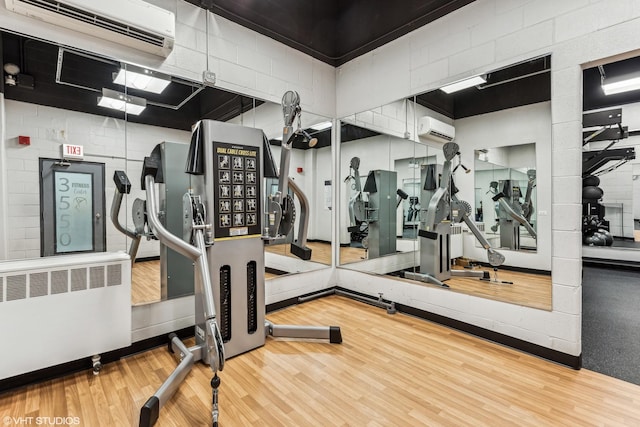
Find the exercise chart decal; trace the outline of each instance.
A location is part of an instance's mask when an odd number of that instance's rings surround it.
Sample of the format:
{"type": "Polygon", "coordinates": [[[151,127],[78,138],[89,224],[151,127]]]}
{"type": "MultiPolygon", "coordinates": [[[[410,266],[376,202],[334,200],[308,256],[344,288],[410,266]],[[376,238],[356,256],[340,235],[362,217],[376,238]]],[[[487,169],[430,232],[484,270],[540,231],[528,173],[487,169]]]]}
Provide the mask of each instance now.
{"type": "Polygon", "coordinates": [[[214,142],[214,163],[218,171],[214,175],[214,184],[217,189],[218,201],[215,214],[216,221],[215,228],[215,236],[219,238],[261,234],[260,220],[260,203],[259,194],[261,194],[260,185],[260,154],[259,147],[225,143],[214,142]]]}

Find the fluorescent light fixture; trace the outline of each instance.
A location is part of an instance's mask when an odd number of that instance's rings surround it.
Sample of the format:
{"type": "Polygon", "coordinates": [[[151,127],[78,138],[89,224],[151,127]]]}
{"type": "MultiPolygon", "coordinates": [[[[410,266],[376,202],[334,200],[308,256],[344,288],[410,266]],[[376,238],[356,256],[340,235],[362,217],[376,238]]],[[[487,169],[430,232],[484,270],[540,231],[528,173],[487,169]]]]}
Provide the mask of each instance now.
{"type": "Polygon", "coordinates": [[[636,72],[636,73],[629,74],[613,78],[607,77],[602,80],[602,88],[605,95],[609,95],[621,93],[640,89],[640,73],[636,72]]]}
{"type": "Polygon", "coordinates": [[[163,92],[166,87],[171,83],[170,77],[164,74],[143,68],[125,64],[124,63],[118,73],[114,73],[114,83],[131,88],[159,94],[163,92]]]}
{"type": "Polygon", "coordinates": [[[125,112],[128,114],[139,115],[146,107],[146,99],[125,94],[106,88],[102,88],[102,96],[98,97],[98,106],[109,108],[125,112]]]}
{"type": "Polygon", "coordinates": [[[456,92],[470,87],[475,86],[486,83],[486,78],[480,75],[465,79],[439,88],[443,91],[448,94],[456,92]]]}
{"type": "Polygon", "coordinates": [[[331,121],[325,121],[327,122],[323,122],[310,126],[310,128],[319,131],[321,131],[332,127],[332,125],[331,121]]]}

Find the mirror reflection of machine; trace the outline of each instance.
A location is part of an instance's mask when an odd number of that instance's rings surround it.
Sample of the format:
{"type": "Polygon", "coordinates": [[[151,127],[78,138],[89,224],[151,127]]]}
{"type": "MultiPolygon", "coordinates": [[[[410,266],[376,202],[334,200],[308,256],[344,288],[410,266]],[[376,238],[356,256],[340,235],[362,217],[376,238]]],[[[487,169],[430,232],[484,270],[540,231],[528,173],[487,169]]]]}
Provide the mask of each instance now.
{"type": "MultiPolygon", "coordinates": [[[[264,265],[264,245],[282,237],[281,232],[289,229],[292,218],[285,198],[269,198],[266,214],[262,214],[261,188],[265,172],[273,177],[275,168],[266,138],[260,130],[203,119],[195,126],[188,152],[186,171],[190,176],[191,189],[184,195],[180,206],[166,206],[167,210],[178,209],[182,214],[184,228],[179,237],[166,229],[160,221],[160,209],[154,187],[165,180],[161,150],[157,146],[145,160],[142,179],[147,199],[147,218],[150,230],[161,242],[194,262],[195,270],[195,346],[187,348],[175,334],[170,335],[170,350],[181,356],[179,365],[141,409],[140,426],[152,426],[158,418],[160,409],[171,397],[196,361],[201,361],[210,366],[214,374],[211,381],[213,426],[218,426],[218,388],[221,383],[216,371],[223,369],[225,359],[264,345],[266,335],[277,337],[327,339],[332,343],[342,343],[340,327],[277,325],[265,320],[264,265]],[[263,226],[263,218],[269,221],[263,226]]],[[[288,156],[285,152],[281,158],[279,188],[278,194],[287,194],[288,156]]],[[[294,116],[300,112],[299,98],[288,92],[283,99],[283,108],[294,116]]],[[[286,113],[283,146],[291,146],[296,135],[306,136],[298,129],[294,133],[286,113]]],[[[306,224],[303,232],[292,246],[305,254],[306,224]]],[[[292,186],[294,192],[303,193],[292,186]]]]}
{"type": "Polygon", "coordinates": [[[296,211],[293,197],[289,193],[290,188],[298,199],[301,208],[298,235],[291,243],[291,253],[304,260],[310,260],[312,251],[306,245],[307,240],[309,203],[307,197],[288,175],[292,147],[294,143],[300,142],[305,143],[310,147],[316,146],[317,138],[311,138],[301,127],[301,114],[300,99],[297,92],[289,91],[283,96],[282,103],[283,113],[285,125],[283,131],[279,172],[276,176],[278,180],[278,186],[276,191],[269,195],[266,204],[266,221],[264,239],[267,244],[279,244],[287,242],[287,238],[293,230],[296,219],[296,211]],[[297,128],[294,132],[293,125],[297,118],[297,128]]]}
{"type": "Polygon", "coordinates": [[[351,199],[349,205],[349,212],[351,225],[348,229],[354,238],[362,240],[362,246],[367,250],[369,259],[377,258],[384,255],[396,253],[396,233],[397,209],[403,201],[408,198],[408,194],[403,190],[397,187],[397,175],[396,171],[374,170],[369,172],[363,188],[361,188],[359,170],[360,158],[353,157],[350,164],[353,173],[345,180],[354,179],[353,189],[357,192],[351,199]],[[366,203],[363,193],[367,196],[366,203]]]}
{"type": "MultiPolygon", "coordinates": [[[[189,187],[189,176],[184,173],[183,166],[186,162],[188,145],[183,143],[169,142],[163,142],[156,147],[160,152],[157,157],[162,164],[163,181],[171,184],[158,183],[159,218],[163,226],[171,233],[181,235],[183,227],[183,212],[179,209],[168,209],[167,206],[178,206],[182,204],[182,197],[189,187]]],[[[129,194],[131,186],[126,175],[123,171],[116,171],[113,178],[116,186],[111,212],[111,219],[116,229],[132,239],[128,253],[133,264],[135,261],[139,246],[142,238],[158,240],[150,229],[147,219],[147,206],[144,200],[137,198],[132,202],[132,213],[133,231],[120,223],[118,218],[123,195],[129,194]]],[[[160,248],[160,264],[161,300],[170,299],[193,294],[193,266],[191,261],[172,249],[161,243],[160,248]]]]}
{"type": "Polygon", "coordinates": [[[535,187],[536,177],[536,172],[534,168],[527,171],[527,189],[523,199],[523,196],[520,187],[516,181],[510,179],[500,181],[495,187],[491,187],[489,191],[501,189],[492,199],[496,204],[497,224],[491,227],[493,232],[500,230],[500,247],[516,250],[521,250],[520,227],[524,227],[533,239],[537,239],[537,234],[531,222],[531,217],[534,210],[532,199],[532,192],[535,187]]]}
{"type": "MultiPolygon", "coordinates": [[[[583,146],[599,142],[609,142],[602,148],[583,151],[583,169],[582,173],[583,181],[582,199],[583,209],[582,224],[583,244],[591,246],[613,246],[614,239],[611,233],[610,224],[605,217],[605,207],[602,203],[604,192],[600,186],[600,181],[599,177],[616,169],[628,162],[635,159],[635,151],[634,147],[620,148],[614,148],[615,144],[629,136],[628,126],[622,126],[622,109],[619,108],[583,114],[583,146]]],[[[600,68],[603,74],[604,70],[600,68]]]]}
{"type": "Polygon", "coordinates": [[[353,157],[350,162],[350,175],[344,181],[346,182],[353,180],[352,188],[355,192],[349,200],[349,213],[350,225],[348,228],[351,242],[361,242],[366,250],[368,226],[366,219],[366,208],[367,204],[362,191],[361,178],[359,173],[360,157],[353,157]]]}
{"type": "Polygon", "coordinates": [[[466,276],[477,277],[484,280],[490,280],[486,271],[451,270],[451,247],[450,230],[452,222],[464,222],[477,239],[487,251],[488,262],[497,272],[497,267],[503,264],[505,260],[504,256],[492,248],[470,217],[472,213],[472,209],[469,203],[460,199],[455,195],[458,191],[453,180],[452,160],[459,155],[459,145],[451,141],[443,145],[443,151],[445,159],[439,185],[434,190],[435,180],[434,168],[427,165],[421,169],[421,181],[423,185],[421,198],[429,201],[428,207],[423,208],[420,227],[418,233],[420,240],[420,272],[405,272],[404,277],[410,279],[417,280],[448,288],[444,282],[454,276],[466,276]]]}

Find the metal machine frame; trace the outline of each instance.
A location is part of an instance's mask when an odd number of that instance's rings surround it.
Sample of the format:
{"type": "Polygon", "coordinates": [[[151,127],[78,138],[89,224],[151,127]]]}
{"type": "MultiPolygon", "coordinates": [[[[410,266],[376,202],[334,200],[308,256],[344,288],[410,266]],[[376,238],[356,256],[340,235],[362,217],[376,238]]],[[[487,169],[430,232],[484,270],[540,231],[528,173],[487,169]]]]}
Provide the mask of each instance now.
{"type": "MultiPolygon", "coordinates": [[[[495,270],[506,261],[504,256],[491,247],[489,243],[471,219],[472,209],[469,203],[459,199],[455,194],[459,191],[455,186],[452,175],[452,161],[455,157],[460,155],[458,143],[451,142],[444,144],[443,149],[445,160],[439,186],[431,198],[425,213],[421,215],[421,224],[418,234],[420,238],[420,273],[412,272],[405,272],[404,277],[410,279],[434,284],[446,288],[450,287],[443,282],[454,276],[477,277],[484,280],[489,280],[487,272],[481,271],[451,270],[450,265],[451,242],[450,233],[451,220],[465,223],[469,229],[487,252],[488,263],[493,266],[495,270]]],[[[426,181],[426,176],[422,176],[422,181],[426,181]]]]}
{"type": "Polygon", "coordinates": [[[526,229],[530,236],[537,240],[537,234],[530,222],[534,209],[531,198],[536,179],[536,170],[530,169],[526,172],[528,177],[526,194],[522,205],[515,196],[512,201],[509,194],[512,194],[511,184],[512,180],[507,180],[503,181],[503,189],[491,199],[499,204],[498,212],[500,232],[500,246],[515,250],[520,250],[520,225],[526,229]]]}
{"type": "Polygon", "coordinates": [[[403,200],[408,199],[408,194],[401,189],[396,189],[397,181],[397,175],[396,171],[378,170],[373,170],[369,172],[363,188],[361,187],[359,171],[360,158],[354,156],[351,160],[350,167],[354,172],[346,180],[352,179],[356,182],[352,185],[356,193],[349,202],[349,211],[351,226],[347,229],[352,233],[357,233],[367,236],[362,238],[362,246],[367,250],[368,258],[373,259],[396,252],[396,233],[397,209],[403,200]],[[368,202],[365,203],[362,196],[364,192],[368,194],[368,202]],[[395,193],[396,197],[390,196],[395,193]]]}
{"type": "MultiPolygon", "coordinates": [[[[299,128],[294,131],[291,123],[300,114],[299,95],[288,91],[283,98],[285,125],[283,132],[283,153],[280,166],[279,192],[269,199],[264,214],[267,224],[263,228],[261,210],[263,169],[275,170],[274,165],[262,163],[273,161],[261,130],[208,120],[199,121],[193,131],[185,172],[191,175],[191,190],[183,196],[184,231],[182,236],[177,236],[165,228],[159,219],[159,207],[154,186],[164,181],[162,166],[162,151],[158,145],[144,162],[142,183],[147,199],[145,216],[149,230],[165,245],[193,261],[195,270],[195,346],[187,348],[175,334],[170,335],[169,350],[180,357],[179,365],[141,409],[139,426],[151,426],[157,421],[161,407],[171,398],[196,361],[201,361],[210,366],[214,375],[212,379],[212,418],[214,427],[218,425],[218,389],[221,382],[216,372],[223,369],[225,358],[243,353],[264,345],[266,336],[298,338],[327,339],[332,343],[343,342],[339,326],[276,325],[265,319],[264,270],[264,245],[285,237],[280,232],[288,232],[294,219],[286,198],[288,185],[301,194],[288,178],[288,161],[294,138],[311,139],[299,128]]],[[[121,183],[114,199],[115,219],[124,194],[129,192],[130,184],[122,171],[114,177],[121,183]]],[[[306,248],[306,219],[297,240],[292,245],[301,255],[310,254],[310,249],[306,248]]],[[[135,239],[142,236],[120,227],[120,231],[135,239]]]]}

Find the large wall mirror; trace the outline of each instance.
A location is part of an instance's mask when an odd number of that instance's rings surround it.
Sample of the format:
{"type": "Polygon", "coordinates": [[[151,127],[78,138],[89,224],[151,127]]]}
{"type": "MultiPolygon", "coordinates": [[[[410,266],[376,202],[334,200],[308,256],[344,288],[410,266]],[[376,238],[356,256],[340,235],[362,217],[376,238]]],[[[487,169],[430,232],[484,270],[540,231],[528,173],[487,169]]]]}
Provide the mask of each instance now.
{"type": "MultiPolygon", "coordinates": [[[[6,154],[11,234],[8,238],[9,259],[33,258],[45,255],[41,250],[41,228],[39,174],[39,159],[52,159],[57,168],[68,168],[67,164],[92,163],[104,165],[104,211],[99,215],[105,229],[105,251],[129,251],[132,239],[113,226],[110,217],[117,188],[113,178],[115,170],[125,171],[131,183],[131,192],[122,196],[120,208],[116,214],[123,229],[145,232],[140,226],[141,201],[146,198],[140,182],[143,160],[160,143],[166,160],[165,169],[171,178],[157,190],[168,201],[180,197],[189,184],[183,172],[192,124],[204,118],[263,129],[269,140],[275,164],[279,166],[283,119],[281,105],[206,86],[199,82],[168,75],[104,57],[16,34],[2,32],[2,52],[5,78],[6,154]],[[63,144],[82,146],[83,159],[62,156],[63,144]],[[157,77],[156,84],[167,87],[146,86],[150,76],[157,77]],[[135,76],[141,70],[145,76],[135,76]]],[[[297,237],[303,210],[308,220],[307,244],[312,250],[311,260],[301,260],[291,254],[287,242],[267,247],[267,277],[325,268],[331,263],[330,238],[331,222],[324,196],[325,186],[330,185],[331,175],[330,161],[331,123],[327,118],[303,111],[301,126],[318,141],[314,147],[293,147],[289,174],[306,198],[305,210],[296,196],[292,195],[297,213],[290,239],[297,237]]],[[[139,305],[192,294],[192,267],[190,262],[160,246],[158,240],[143,238],[136,252],[137,262],[133,265],[132,304],[139,305]],[[165,256],[171,261],[166,263],[168,270],[160,272],[161,264],[157,259],[165,256]],[[168,281],[188,283],[181,287],[169,286],[168,281]]],[[[160,206],[167,223],[180,222],[180,212],[160,206]]]]}
{"type": "Polygon", "coordinates": [[[583,185],[582,191],[583,217],[582,229],[583,235],[583,257],[596,259],[634,261],[637,257],[636,252],[640,247],[640,172],[638,161],[638,138],[640,126],[640,97],[636,86],[628,82],[640,65],[640,56],[620,60],[608,61],[586,68],[583,72],[583,185]]]}
{"type": "Polygon", "coordinates": [[[378,274],[424,286],[442,287],[443,291],[464,293],[546,310],[551,310],[551,192],[540,193],[537,188],[551,188],[551,156],[550,56],[543,56],[481,74],[462,90],[437,89],[342,119],[340,173],[345,182],[342,188],[340,222],[340,267],[378,274]],[[380,225],[396,232],[371,233],[371,225],[383,219],[384,209],[392,213],[390,223],[380,225]],[[391,171],[396,175],[387,186],[375,173],[378,169],[391,171]],[[354,179],[354,158],[359,159],[359,186],[354,179]],[[381,198],[371,193],[371,188],[382,192],[381,198]],[[350,128],[357,128],[357,137],[350,136],[350,128]],[[448,175],[454,181],[446,186],[448,175]],[[385,254],[380,249],[387,245],[385,254]]]}

